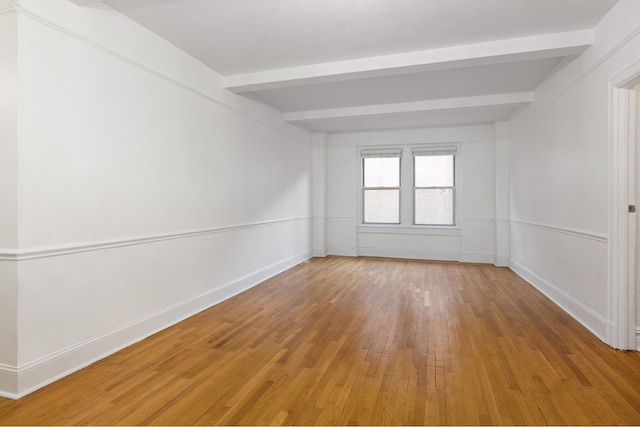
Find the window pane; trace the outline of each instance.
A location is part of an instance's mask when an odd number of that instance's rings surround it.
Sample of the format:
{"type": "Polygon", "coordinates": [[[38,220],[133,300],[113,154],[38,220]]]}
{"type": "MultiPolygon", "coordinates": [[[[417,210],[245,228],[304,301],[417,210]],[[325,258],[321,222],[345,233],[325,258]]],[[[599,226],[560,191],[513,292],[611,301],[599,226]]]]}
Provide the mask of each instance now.
{"type": "Polygon", "coordinates": [[[425,225],[454,225],[454,214],[453,209],[454,191],[451,187],[446,189],[415,189],[415,223],[425,225]]]}
{"type": "Polygon", "coordinates": [[[415,187],[442,187],[454,185],[454,155],[431,155],[427,156],[418,156],[414,157],[415,167],[415,187]]]}
{"type": "Polygon", "coordinates": [[[395,157],[381,158],[364,158],[364,187],[400,187],[400,158],[395,157]]]}
{"type": "Polygon", "coordinates": [[[399,209],[400,191],[396,189],[391,189],[387,190],[364,190],[364,223],[399,223],[399,209]]]}

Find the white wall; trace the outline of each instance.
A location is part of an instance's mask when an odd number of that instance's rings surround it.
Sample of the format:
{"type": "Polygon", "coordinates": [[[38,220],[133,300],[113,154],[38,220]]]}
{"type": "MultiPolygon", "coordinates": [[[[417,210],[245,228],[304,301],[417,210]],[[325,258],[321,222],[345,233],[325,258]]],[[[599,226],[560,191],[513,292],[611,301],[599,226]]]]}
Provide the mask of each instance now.
{"type": "Polygon", "coordinates": [[[327,185],[327,133],[314,133],[312,136],[312,191],[313,199],[312,203],[313,215],[313,252],[314,256],[324,257],[327,253],[327,185]]]}
{"type": "Polygon", "coordinates": [[[495,204],[494,127],[488,125],[448,128],[430,128],[335,134],[328,135],[327,154],[327,220],[328,250],[330,254],[354,256],[361,255],[482,262],[495,262],[495,204]],[[426,144],[459,144],[457,156],[460,175],[456,188],[459,206],[456,227],[400,227],[366,226],[360,225],[358,200],[361,196],[360,181],[360,148],[370,146],[423,145],[426,144]]]}
{"type": "Polygon", "coordinates": [[[535,102],[511,122],[510,143],[511,221],[511,267],[553,299],[603,340],[611,314],[607,308],[608,195],[609,80],[640,58],[640,2],[622,0],[596,27],[594,44],[588,51],[544,82],[535,92],[535,102]]]}
{"type": "Polygon", "coordinates": [[[16,387],[15,367],[17,360],[17,308],[15,302],[17,298],[17,269],[11,249],[17,246],[17,202],[16,141],[17,115],[16,90],[17,82],[17,16],[12,6],[12,2],[0,1],[0,389],[16,387]]]}
{"type": "Polygon", "coordinates": [[[311,256],[311,141],[308,133],[283,123],[281,113],[223,90],[220,76],[164,41],[101,4],[82,9],[64,0],[22,0],[18,9],[19,79],[17,195],[19,235],[16,242],[6,250],[18,272],[17,319],[17,358],[3,371],[16,374],[17,387],[0,389],[5,395],[22,395],[50,381],[239,292],[311,256]]]}

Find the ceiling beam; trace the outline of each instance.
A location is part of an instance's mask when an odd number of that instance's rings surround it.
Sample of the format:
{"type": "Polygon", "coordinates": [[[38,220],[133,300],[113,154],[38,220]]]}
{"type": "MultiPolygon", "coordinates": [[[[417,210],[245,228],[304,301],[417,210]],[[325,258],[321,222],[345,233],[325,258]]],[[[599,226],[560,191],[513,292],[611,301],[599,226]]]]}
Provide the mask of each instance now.
{"type": "Polygon", "coordinates": [[[237,93],[339,81],[463,67],[556,57],[580,55],[593,43],[593,30],[582,30],[569,32],[486,42],[398,54],[318,64],[228,76],[223,79],[225,88],[237,93]]]}
{"type": "Polygon", "coordinates": [[[73,3],[74,3],[79,6],[88,6],[99,3],[103,2],[105,0],[68,0],[70,1],[73,3]]]}
{"type": "Polygon", "coordinates": [[[301,111],[284,113],[284,121],[292,123],[297,123],[319,121],[331,119],[361,117],[418,112],[426,112],[447,111],[461,109],[503,107],[517,107],[527,105],[534,101],[534,92],[521,92],[513,93],[479,96],[459,98],[442,99],[423,101],[402,103],[373,105],[317,110],[301,111]]]}

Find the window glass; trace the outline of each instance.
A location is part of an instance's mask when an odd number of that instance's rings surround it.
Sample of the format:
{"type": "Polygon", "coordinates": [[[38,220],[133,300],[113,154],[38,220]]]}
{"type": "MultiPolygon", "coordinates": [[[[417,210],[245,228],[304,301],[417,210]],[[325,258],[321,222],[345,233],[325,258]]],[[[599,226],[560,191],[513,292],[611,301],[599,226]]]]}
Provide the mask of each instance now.
{"type": "Polygon", "coordinates": [[[415,177],[415,187],[445,187],[454,185],[454,155],[429,155],[427,156],[418,156],[414,157],[415,177]]]}
{"type": "Polygon", "coordinates": [[[396,224],[400,222],[400,196],[400,191],[397,189],[364,189],[364,223],[392,223],[396,224]]]}
{"type": "Polygon", "coordinates": [[[400,157],[366,157],[364,160],[364,187],[370,188],[389,187],[400,187],[400,157]]]}
{"type": "Polygon", "coordinates": [[[453,188],[438,188],[436,189],[415,189],[414,193],[415,213],[415,224],[422,225],[454,225],[454,192],[453,188]]]}

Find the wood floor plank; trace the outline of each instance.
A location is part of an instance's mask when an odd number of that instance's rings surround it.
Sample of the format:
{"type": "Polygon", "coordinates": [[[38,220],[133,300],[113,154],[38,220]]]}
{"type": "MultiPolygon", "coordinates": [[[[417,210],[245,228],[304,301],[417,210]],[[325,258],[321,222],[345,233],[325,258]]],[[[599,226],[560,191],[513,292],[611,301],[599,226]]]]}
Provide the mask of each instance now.
{"type": "Polygon", "coordinates": [[[477,425],[640,425],[640,354],[611,349],[510,270],[487,265],[366,258],[329,257],[307,261],[241,294],[27,396],[18,401],[0,399],[0,425],[477,425]]]}

